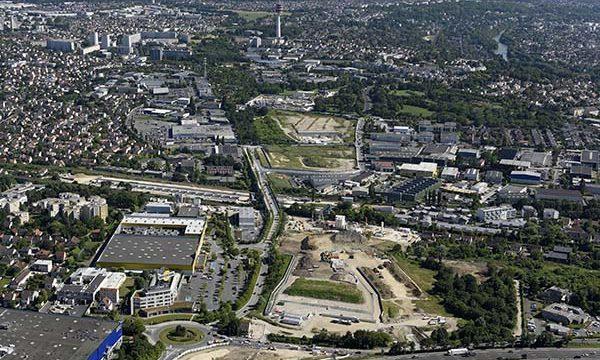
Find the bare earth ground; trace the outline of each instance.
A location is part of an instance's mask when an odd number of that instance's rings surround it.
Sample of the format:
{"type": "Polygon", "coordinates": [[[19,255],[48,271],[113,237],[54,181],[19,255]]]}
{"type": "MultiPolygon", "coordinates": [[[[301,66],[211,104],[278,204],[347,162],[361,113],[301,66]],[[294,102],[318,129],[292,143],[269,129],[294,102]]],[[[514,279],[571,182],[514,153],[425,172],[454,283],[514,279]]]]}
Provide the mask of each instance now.
{"type": "MultiPolygon", "coordinates": [[[[381,323],[379,316],[382,312],[376,297],[372,297],[373,289],[359,273],[356,269],[360,267],[375,268],[384,263],[385,259],[378,256],[374,246],[386,241],[407,245],[415,241],[413,236],[406,236],[395,230],[385,229],[383,235],[377,237],[373,234],[381,229],[371,227],[363,229],[373,233],[372,240],[363,243],[353,242],[333,242],[333,234],[316,230],[309,219],[290,217],[286,227],[286,231],[280,247],[282,252],[310,257],[310,267],[304,268],[299,264],[286,283],[285,287],[289,286],[299,276],[321,279],[329,279],[334,273],[329,264],[320,260],[320,252],[329,251],[338,253],[341,260],[346,264],[345,271],[361,280],[358,284],[367,303],[361,305],[280,294],[273,311],[302,315],[310,315],[301,327],[286,327],[285,329],[265,323],[255,336],[259,338],[270,332],[310,336],[317,330],[324,328],[330,331],[339,332],[353,331],[359,329],[388,329],[389,333],[400,334],[408,332],[408,326],[431,327],[428,322],[439,314],[426,314],[418,310],[414,301],[418,300],[403,283],[396,280],[387,269],[380,269],[382,280],[393,291],[393,299],[388,299],[399,307],[398,316],[392,319],[384,319],[386,323],[381,323]],[[363,320],[359,324],[344,325],[331,323],[332,318],[319,314],[356,316],[363,320]],[[301,242],[307,235],[310,239],[310,243],[316,250],[300,251],[301,242]]],[[[453,318],[445,318],[450,329],[456,328],[457,321],[453,318]]]]}
{"type": "Polygon", "coordinates": [[[350,135],[354,129],[354,123],[355,122],[338,117],[316,114],[311,114],[291,112],[276,112],[273,116],[277,121],[285,132],[295,138],[299,138],[298,132],[307,131],[336,131],[345,136],[350,135]]]}
{"type": "Polygon", "coordinates": [[[467,274],[471,274],[475,276],[479,281],[485,281],[486,279],[487,266],[485,262],[470,262],[449,260],[445,260],[443,263],[451,268],[457,273],[462,276],[467,274]]]}
{"type": "Polygon", "coordinates": [[[218,348],[192,354],[183,357],[182,360],[234,360],[249,359],[272,360],[314,359],[318,359],[319,357],[311,355],[311,353],[305,351],[284,349],[277,349],[277,351],[254,349],[243,347],[225,347],[223,348],[218,348]]]}

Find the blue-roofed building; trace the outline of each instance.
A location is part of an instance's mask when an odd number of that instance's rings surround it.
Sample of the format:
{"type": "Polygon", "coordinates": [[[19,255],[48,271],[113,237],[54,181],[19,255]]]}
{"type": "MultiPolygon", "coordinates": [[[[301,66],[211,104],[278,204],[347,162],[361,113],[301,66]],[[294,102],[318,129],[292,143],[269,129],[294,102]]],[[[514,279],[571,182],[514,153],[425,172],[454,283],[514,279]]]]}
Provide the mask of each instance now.
{"type": "Polygon", "coordinates": [[[515,170],[510,173],[510,179],[511,183],[526,184],[536,185],[542,182],[542,174],[534,171],[519,171],[515,170]]]}

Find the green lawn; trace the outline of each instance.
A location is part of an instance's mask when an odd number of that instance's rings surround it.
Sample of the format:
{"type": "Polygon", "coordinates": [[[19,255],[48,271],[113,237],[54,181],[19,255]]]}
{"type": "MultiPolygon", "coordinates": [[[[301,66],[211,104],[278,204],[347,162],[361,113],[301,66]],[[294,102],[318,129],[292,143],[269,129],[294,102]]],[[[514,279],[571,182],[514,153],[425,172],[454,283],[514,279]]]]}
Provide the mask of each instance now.
{"type": "Polygon", "coordinates": [[[262,167],[270,167],[270,164],[265,155],[263,151],[259,150],[256,150],[255,154],[256,153],[260,163],[262,167]]]}
{"type": "Polygon", "coordinates": [[[261,144],[281,144],[292,143],[294,140],[287,136],[287,135],[281,128],[274,119],[267,115],[263,117],[258,117],[254,119],[254,127],[255,133],[261,144]]]}
{"type": "Polygon", "coordinates": [[[182,337],[173,335],[175,328],[174,326],[165,329],[161,331],[159,335],[160,341],[167,345],[178,345],[194,343],[201,341],[204,336],[202,332],[195,328],[191,327],[185,327],[186,331],[186,335],[182,337]]]}
{"type": "Polygon", "coordinates": [[[426,117],[432,116],[433,112],[424,108],[416,106],[410,105],[402,105],[402,107],[400,111],[398,111],[402,114],[413,115],[415,116],[426,117]]]}
{"type": "Polygon", "coordinates": [[[444,316],[451,316],[445,309],[440,298],[429,294],[434,285],[436,272],[435,271],[423,268],[415,261],[404,257],[399,253],[393,253],[393,257],[397,264],[425,293],[423,294],[424,298],[414,301],[414,305],[426,313],[444,316]]]}
{"type": "Polygon", "coordinates": [[[275,192],[280,192],[293,187],[291,181],[290,183],[289,177],[283,174],[280,174],[272,173],[267,175],[268,178],[271,185],[271,186],[275,192]]]}
{"type": "Polygon", "coordinates": [[[427,314],[436,315],[447,317],[452,316],[445,309],[441,299],[436,296],[426,295],[429,296],[425,299],[419,300],[415,300],[414,303],[415,306],[420,309],[427,314]]]}
{"type": "Polygon", "coordinates": [[[169,321],[184,320],[192,320],[195,315],[191,314],[175,313],[173,314],[167,314],[143,319],[145,325],[153,325],[158,324],[169,321]]]}
{"type": "MultiPolygon", "coordinates": [[[[274,289],[284,276],[287,269],[292,259],[292,255],[286,254],[279,254],[279,257],[283,257],[283,260],[280,262],[276,262],[277,266],[269,266],[268,272],[262,292],[261,296],[267,299],[274,289]]],[[[266,301],[259,301],[258,306],[259,307],[252,312],[255,315],[262,316],[265,310],[267,303],[266,301]]]]}
{"type": "Polygon", "coordinates": [[[382,301],[383,308],[383,312],[389,319],[393,319],[397,317],[399,315],[400,309],[398,305],[392,301],[386,300],[387,301],[382,301]]]}
{"type": "Polygon", "coordinates": [[[130,290],[134,287],[134,279],[131,277],[127,277],[122,285],[119,289],[119,292],[120,296],[124,296],[128,294],[130,290]]]}
{"type": "Polygon", "coordinates": [[[420,91],[410,90],[393,90],[389,92],[393,95],[404,97],[418,96],[422,96],[426,95],[424,93],[420,91]]]}
{"type": "Polygon", "coordinates": [[[303,278],[297,278],[291,286],[286,289],[283,293],[293,296],[298,296],[309,297],[319,299],[331,300],[350,303],[363,303],[364,301],[362,294],[355,286],[346,283],[336,282],[325,280],[318,280],[303,278]]]}

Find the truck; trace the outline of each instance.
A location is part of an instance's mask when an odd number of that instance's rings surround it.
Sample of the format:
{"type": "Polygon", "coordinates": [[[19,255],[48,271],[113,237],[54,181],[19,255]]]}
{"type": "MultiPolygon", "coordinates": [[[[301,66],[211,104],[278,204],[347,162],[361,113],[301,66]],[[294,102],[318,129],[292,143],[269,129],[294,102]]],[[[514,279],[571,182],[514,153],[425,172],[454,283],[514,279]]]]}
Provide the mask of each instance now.
{"type": "Polygon", "coordinates": [[[454,349],[450,349],[447,351],[447,355],[452,356],[458,356],[465,355],[469,354],[469,350],[466,348],[458,348],[454,349]]]}

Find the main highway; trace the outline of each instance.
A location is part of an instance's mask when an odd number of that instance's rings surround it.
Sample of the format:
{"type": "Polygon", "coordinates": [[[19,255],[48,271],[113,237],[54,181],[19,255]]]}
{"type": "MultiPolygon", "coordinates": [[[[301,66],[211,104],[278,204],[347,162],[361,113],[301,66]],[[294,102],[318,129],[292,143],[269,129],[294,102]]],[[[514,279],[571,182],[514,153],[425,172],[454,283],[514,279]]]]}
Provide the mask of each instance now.
{"type": "MultiPolygon", "coordinates": [[[[600,349],[564,348],[541,348],[535,349],[525,348],[523,349],[498,349],[474,350],[472,356],[465,358],[480,360],[497,360],[501,359],[506,360],[518,359],[537,360],[556,360],[585,358],[592,359],[600,359],[600,349]]],[[[464,356],[448,356],[446,352],[432,352],[428,353],[413,354],[394,356],[383,356],[378,358],[389,360],[413,359],[432,360],[439,360],[460,359],[464,356]]]]}

